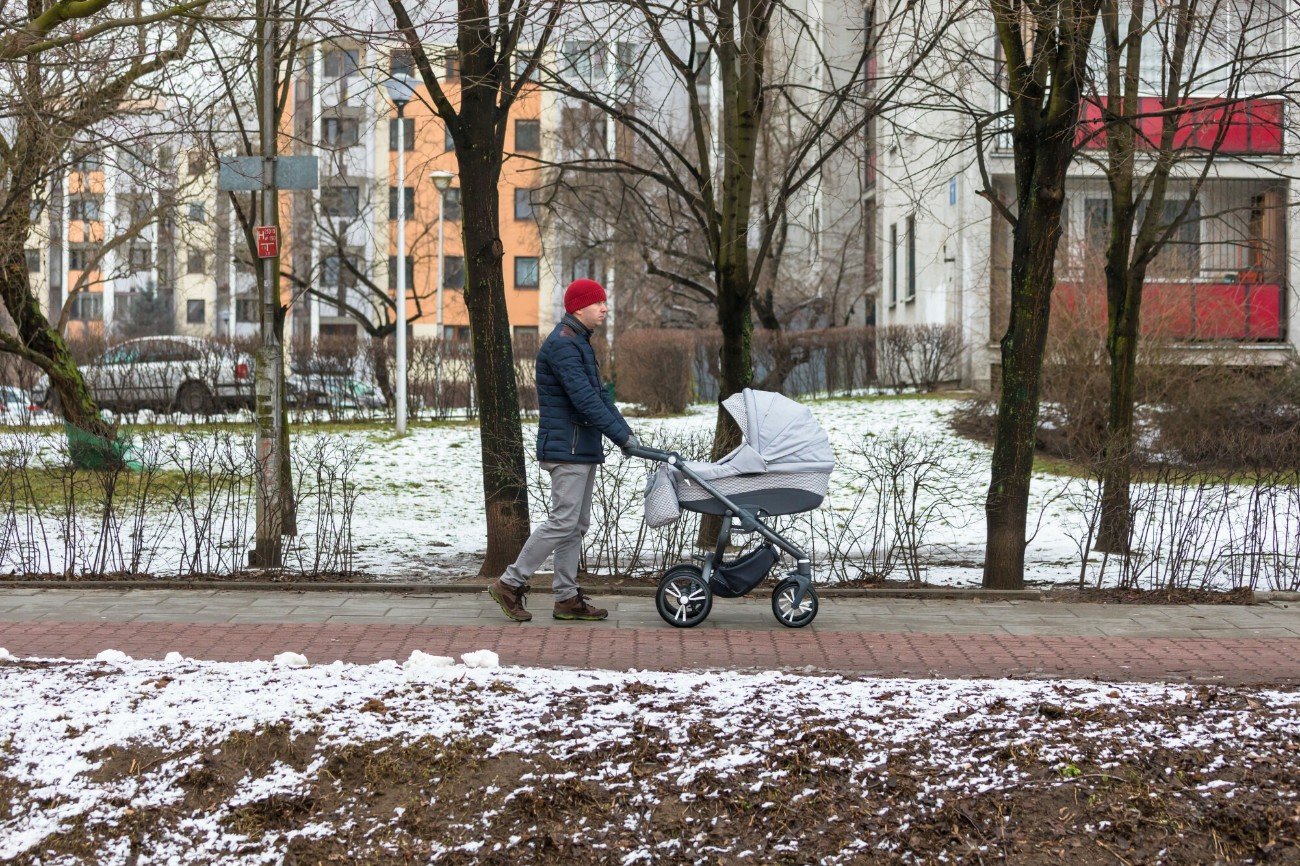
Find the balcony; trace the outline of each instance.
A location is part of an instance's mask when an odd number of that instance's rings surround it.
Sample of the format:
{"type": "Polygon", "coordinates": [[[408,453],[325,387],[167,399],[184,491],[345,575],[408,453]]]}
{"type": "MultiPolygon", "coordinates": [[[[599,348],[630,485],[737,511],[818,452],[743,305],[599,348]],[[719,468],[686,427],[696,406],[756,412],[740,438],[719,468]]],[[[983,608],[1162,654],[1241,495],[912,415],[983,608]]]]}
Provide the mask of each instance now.
{"type": "MultiPolygon", "coordinates": [[[[1285,339],[1284,285],[1280,283],[1257,283],[1249,273],[1239,282],[1147,282],[1144,288],[1142,308],[1143,335],[1182,342],[1228,341],[1243,342],[1279,342],[1285,339]]],[[[1104,287],[1070,282],[1059,282],[1054,293],[1054,304],[1063,312],[1098,316],[1101,323],[1105,323],[1106,313],[1104,287]]]]}
{"type": "MultiPolygon", "coordinates": [[[[1219,98],[1182,100],[1177,108],[1166,109],[1164,99],[1157,97],[1144,97],[1139,100],[1137,123],[1140,149],[1151,150],[1158,146],[1164,117],[1174,112],[1178,113],[1174,144],[1175,150],[1190,150],[1238,155],[1280,155],[1283,151],[1284,127],[1284,105],[1281,99],[1255,99],[1227,100],[1219,98]]],[[[1103,100],[1086,102],[1076,136],[1076,145],[1085,150],[1103,149],[1106,145],[1106,135],[1102,119],[1103,106],[1107,103],[1103,100]]]]}

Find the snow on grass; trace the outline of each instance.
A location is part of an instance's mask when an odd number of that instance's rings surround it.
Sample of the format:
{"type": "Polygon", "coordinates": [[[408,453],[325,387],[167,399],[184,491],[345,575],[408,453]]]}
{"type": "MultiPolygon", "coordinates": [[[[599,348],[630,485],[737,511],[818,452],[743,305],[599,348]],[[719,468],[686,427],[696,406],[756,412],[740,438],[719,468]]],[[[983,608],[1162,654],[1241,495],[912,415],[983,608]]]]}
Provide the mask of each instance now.
{"type": "Polygon", "coordinates": [[[885,851],[925,822],[945,823],[954,803],[979,816],[981,800],[1099,780],[1177,785],[1173,798],[1246,798],[1262,790],[1285,811],[1298,807],[1300,695],[1275,691],[1085,682],[879,680],[807,675],[568,671],[394,662],[287,667],[265,662],[132,661],[115,655],[113,663],[21,660],[0,664],[0,794],[0,860],[81,861],[271,863],[327,839],[333,859],[374,860],[401,851],[460,862],[497,862],[491,854],[514,847],[525,862],[579,832],[595,852],[573,862],[708,861],[750,854],[759,863],[806,845],[824,863],[850,863],[863,847],[885,851]],[[670,802],[682,828],[665,835],[647,816],[670,802]]]}
{"type": "MultiPolygon", "coordinates": [[[[870,560],[894,545],[893,530],[882,533],[872,524],[883,516],[895,526],[908,523],[872,497],[871,485],[880,481],[864,457],[864,444],[908,433],[943,461],[939,476],[921,485],[917,507],[926,517],[913,527],[920,531],[920,572],[910,574],[894,560],[883,576],[898,579],[913,577],[938,585],[979,585],[985,537],[984,493],[989,481],[990,448],[953,433],[948,421],[958,402],[949,396],[905,396],[807,401],[816,418],[828,430],[839,464],[820,512],[778,521],[796,543],[811,549],[819,582],[880,572],[870,560]],[[832,552],[849,564],[833,570],[824,566],[832,552]]],[[[414,426],[405,438],[373,426],[315,431],[300,428],[293,437],[297,454],[332,439],[357,457],[349,477],[359,492],[350,524],[355,569],[385,580],[442,580],[472,577],[486,551],[479,428],[467,422],[414,426]]],[[[1031,583],[1067,583],[1077,581],[1087,521],[1079,506],[1089,500],[1086,480],[1036,472],[1031,489],[1026,577],[1031,583]]],[[[595,522],[588,536],[589,559],[598,543],[635,558],[637,567],[649,570],[667,550],[666,531],[644,529],[640,496],[650,463],[625,457],[611,447],[606,469],[600,473],[595,522]],[[615,532],[607,529],[615,513],[615,532]]],[[[675,418],[630,420],[641,441],[662,444],[709,442],[715,421],[715,407],[700,405],[675,418]]],[[[160,532],[150,570],[161,575],[182,568],[186,542],[183,522],[174,519],[160,532]]],[[[537,469],[533,448],[537,426],[526,422],[522,430],[532,484],[530,504],[534,525],[545,518],[546,475],[537,469]]],[[[222,542],[212,557],[224,567],[239,561],[251,540],[222,542]]],[[[1218,536],[1190,559],[1229,563],[1218,536]]],[[[309,549],[317,517],[311,504],[298,516],[309,549]]],[[[47,540],[51,572],[63,572],[58,539],[47,540]]],[[[250,515],[222,529],[245,537],[254,529],[250,515]]],[[[1300,555],[1295,539],[1275,538],[1283,559],[1300,555]]],[[[1192,524],[1193,503],[1179,519],[1156,513],[1152,521],[1192,524]]],[[[0,568],[18,554],[0,543],[0,568]]],[[[1235,580],[1225,571],[1210,577],[1225,589],[1235,580]]],[[[1239,501],[1229,504],[1240,516],[1251,504],[1239,501]]],[[[92,525],[81,546],[94,550],[92,525]]],[[[1277,531],[1284,533],[1300,515],[1291,515],[1277,531]]],[[[178,432],[178,454],[190,447],[178,432]]],[[[1119,569],[1112,563],[1107,573],[1112,579],[1119,569]]],[[[610,568],[607,559],[597,563],[598,570],[610,568]]],[[[1258,588],[1291,588],[1283,583],[1258,588]]]]}

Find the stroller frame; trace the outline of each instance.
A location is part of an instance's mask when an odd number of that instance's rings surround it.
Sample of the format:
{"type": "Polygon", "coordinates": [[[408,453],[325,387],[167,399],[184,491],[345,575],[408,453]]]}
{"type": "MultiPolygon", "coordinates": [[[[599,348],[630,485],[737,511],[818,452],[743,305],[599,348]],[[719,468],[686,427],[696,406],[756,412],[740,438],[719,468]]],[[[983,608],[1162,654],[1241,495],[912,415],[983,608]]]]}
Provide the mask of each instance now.
{"type": "Polygon", "coordinates": [[[703,615],[692,621],[682,621],[668,615],[662,602],[665,587],[675,572],[695,567],[680,565],[667,570],[659,590],[659,613],[666,622],[677,627],[692,627],[707,618],[713,592],[709,587],[716,571],[734,563],[724,563],[724,552],[734,531],[753,532],[794,559],[795,566],[778,585],[773,597],[773,610],[778,622],[787,627],[798,628],[810,624],[817,613],[817,599],[812,584],[812,564],[808,555],[800,548],[766,525],[759,516],[761,511],[748,509],[740,505],[690,468],[678,453],[637,445],[623,450],[627,455],[670,465],[704,490],[725,509],[721,515],[721,526],[714,550],[703,555],[700,577],[706,597],[703,615]],[[811,600],[811,613],[804,613],[805,602],[811,600]]]}

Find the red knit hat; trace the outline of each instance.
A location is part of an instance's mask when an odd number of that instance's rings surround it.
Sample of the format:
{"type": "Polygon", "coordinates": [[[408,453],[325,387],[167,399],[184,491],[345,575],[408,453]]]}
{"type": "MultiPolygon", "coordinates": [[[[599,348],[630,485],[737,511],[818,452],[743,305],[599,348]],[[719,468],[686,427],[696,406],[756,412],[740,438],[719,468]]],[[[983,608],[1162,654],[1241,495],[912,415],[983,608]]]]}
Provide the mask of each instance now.
{"type": "Polygon", "coordinates": [[[594,280],[583,278],[572,281],[567,288],[564,295],[564,303],[566,312],[571,314],[590,305],[607,301],[607,295],[602,286],[594,280]]]}

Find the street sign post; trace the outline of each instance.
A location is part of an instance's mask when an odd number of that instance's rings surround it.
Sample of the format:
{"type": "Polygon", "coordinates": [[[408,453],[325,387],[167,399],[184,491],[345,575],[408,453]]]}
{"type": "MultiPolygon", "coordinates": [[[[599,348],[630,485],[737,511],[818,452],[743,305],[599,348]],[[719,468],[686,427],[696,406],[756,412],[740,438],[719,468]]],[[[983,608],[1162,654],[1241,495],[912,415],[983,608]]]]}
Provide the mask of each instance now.
{"type": "MultiPolygon", "coordinates": [[[[224,191],[260,191],[266,188],[264,177],[265,158],[258,156],[229,156],[219,158],[218,189],[224,191]]],[[[318,157],[312,155],[302,156],[278,156],[274,158],[274,186],[281,190],[299,190],[316,189],[319,185],[318,157]]]]}

